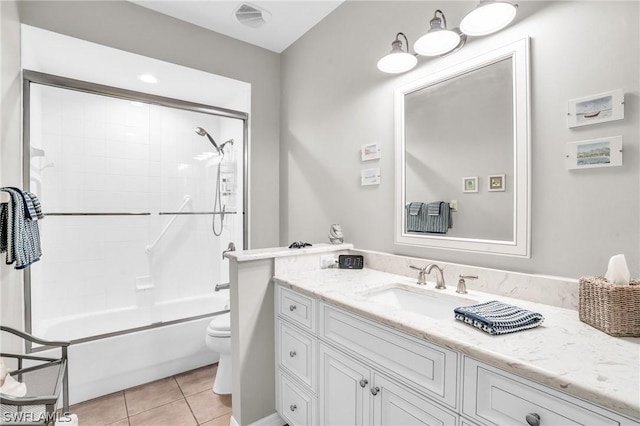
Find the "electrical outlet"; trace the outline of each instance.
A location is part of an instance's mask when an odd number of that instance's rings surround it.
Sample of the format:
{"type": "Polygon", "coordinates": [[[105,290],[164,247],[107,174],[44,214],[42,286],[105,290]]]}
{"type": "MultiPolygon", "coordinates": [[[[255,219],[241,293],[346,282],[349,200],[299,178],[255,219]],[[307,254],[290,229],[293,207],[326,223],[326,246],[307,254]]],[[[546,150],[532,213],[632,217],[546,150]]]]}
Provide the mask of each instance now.
{"type": "Polygon", "coordinates": [[[320,268],[323,269],[334,267],[334,265],[337,265],[338,261],[337,257],[334,255],[322,255],[320,259],[320,268]]]}

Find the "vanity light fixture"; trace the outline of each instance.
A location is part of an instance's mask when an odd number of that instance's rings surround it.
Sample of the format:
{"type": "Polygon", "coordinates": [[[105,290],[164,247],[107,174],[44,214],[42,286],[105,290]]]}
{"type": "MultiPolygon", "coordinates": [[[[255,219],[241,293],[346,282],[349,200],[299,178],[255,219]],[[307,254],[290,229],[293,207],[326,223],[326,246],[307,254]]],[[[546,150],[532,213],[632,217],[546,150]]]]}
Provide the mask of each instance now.
{"type": "Polygon", "coordinates": [[[386,73],[390,73],[394,74],[408,71],[414,68],[417,63],[417,59],[415,55],[409,53],[409,44],[406,35],[399,31],[395,39],[392,43],[392,48],[391,52],[379,60],[377,64],[378,69],[386,73]],[[403,47],[402,41],[399,38],[401,35],[405,41],[406,51],[403,47]]]}
{"type": "Polygon", "coordinates": [[[401,73],[413,69],[417,63],[416,55],[430,56],[443,56],[461,49],[465,44],[468,36],[478,36],[487,35],[499,31],[512,22],[515,17],[517,5],[506,0],[480,0],[478,6],[464,17],[459,28],[447,29],[446,17],[442,11],[437,8],[430,22],[430,28],[427,33],[418,39],[413,46],[416,54],[409,53],[408,40],[404,33],[398,32],[393,43],[391,52],[379,60],[377,64],[378,69],[386,73],[401,73]],[[405,40],[406,50],[404,49],[400,36],[405,40]]]}
{"type": "Polygon", "coordinates": [[[460,24],[460,30],[465,34],[472,36],[478,36],[487,35],[498,31],[502,29],[512,22],[515,17],[517,5],[507,1],[495,0],[481,0],[478,6],[464,17],[460,24]]]}
{"type": "Polygon", "coordinates": [[[437,56],[447,54],[462,47],[466,41],[466,37],[462,37],[460,31],[451,30],[447,29],[446,18],[443,12],[439,9],[435,11],[434,16],[430,21],[430,28],[427,33],[418,39],[414,45],[414,50],[419,54],[425,56],[437,56]]]}

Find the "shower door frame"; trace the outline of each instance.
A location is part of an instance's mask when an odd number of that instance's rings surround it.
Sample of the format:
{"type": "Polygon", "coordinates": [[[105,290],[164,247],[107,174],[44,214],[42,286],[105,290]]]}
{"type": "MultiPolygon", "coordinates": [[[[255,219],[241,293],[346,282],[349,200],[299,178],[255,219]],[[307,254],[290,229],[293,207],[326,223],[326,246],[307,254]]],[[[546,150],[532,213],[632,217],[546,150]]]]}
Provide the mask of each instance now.
{"type": "MultiPolygon", "coordinates": [[[[249,220],[247,212],[249,211],[249,113],[187,101],[94,83],[25,69],[22,71],[23,79],[23,160],[22,169],[23,187],[26,191],[30,191],[30,123],[31,82],[32,83],[126,100],[146,103],[159,106],[243,120],[243,211],[236,214],[242,214],[243,219],[243,248],[248,250],[249,238],[249,220]]],[[[70,343],[79,343],[190,321],[230,312],[225,310],[180,319],[151,324],[73,340],[70,343]]],[[[32,332],[31,291],[31,279],[30,268],[25,268],[23,285],[24,295],[25,330],[28,334],[32,332]]],[[[130,213],[105,213],[100,215],[150,215],[150,212],[132,212],[130,213]]],[[[26,342],[26,353],[37,352],[41,348],[33,348],[30,342],[26,342]]],[[[90,212],[82,215],[92,215],[90,212]]]]}

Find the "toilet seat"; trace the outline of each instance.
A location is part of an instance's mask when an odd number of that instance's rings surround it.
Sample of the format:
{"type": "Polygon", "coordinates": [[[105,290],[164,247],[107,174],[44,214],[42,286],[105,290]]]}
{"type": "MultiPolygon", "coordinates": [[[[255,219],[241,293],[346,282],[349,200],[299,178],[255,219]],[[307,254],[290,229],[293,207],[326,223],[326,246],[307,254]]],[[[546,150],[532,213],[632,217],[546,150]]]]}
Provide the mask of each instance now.
{"type": "Polygon", "coordinates": [[[214,337],[230,337],[230,313],[226,313],[215,317],[212,319],[207,328],[207,335],[214,337]]]}

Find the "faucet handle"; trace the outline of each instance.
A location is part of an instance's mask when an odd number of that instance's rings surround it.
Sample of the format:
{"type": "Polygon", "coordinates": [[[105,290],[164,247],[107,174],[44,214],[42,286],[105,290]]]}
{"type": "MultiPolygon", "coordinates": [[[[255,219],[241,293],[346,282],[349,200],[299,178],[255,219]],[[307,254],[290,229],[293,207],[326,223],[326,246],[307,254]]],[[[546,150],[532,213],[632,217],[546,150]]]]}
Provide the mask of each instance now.
{"type": "Polygon", "coordinates": [[[465,279],[478,279],[478,275],[466,275],[460,274],[459,277],[458,285],[455,293],[466,294],[467,292],[465,279]]]}
{"type": "Polygon", "coordinates": [[[417,284],[420,285],[425,285],[426,283],[426,267],[421,268],[413,265],[409,265],[411,269],[417,270],[419,271],[417,284]]]}

